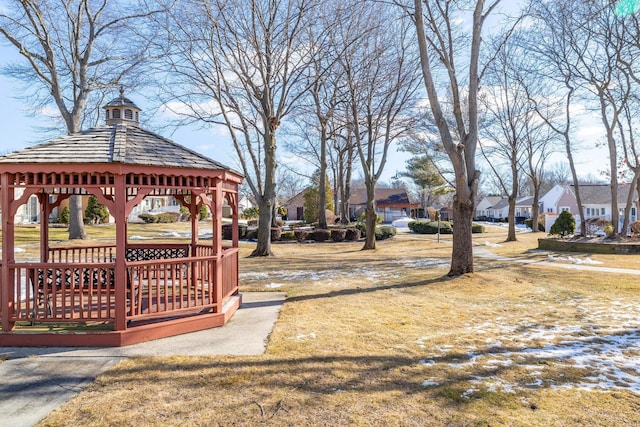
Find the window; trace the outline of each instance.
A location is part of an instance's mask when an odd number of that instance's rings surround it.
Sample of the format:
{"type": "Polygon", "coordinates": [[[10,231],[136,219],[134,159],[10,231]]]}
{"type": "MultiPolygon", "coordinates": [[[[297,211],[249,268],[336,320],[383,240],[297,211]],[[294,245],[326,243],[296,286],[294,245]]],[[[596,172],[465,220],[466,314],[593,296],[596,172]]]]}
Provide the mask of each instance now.
{"type": "Polygon", "coordinates": [[[605,215],[605,208],[601,208],[601,211],[600,215],[605,215]]]}
{"type": "Polygon", "coordinates": [[[125,109],[125,119],[132,120],[133,118],[133,111],[130,109],[125,109]]]}
{"type": "Polygon", "coordinates": [[[569,211],[570,213],[570,208],[568,207],[561,207],[560,209],[560,213],[561,212],[569,211]]]}
{"type": "Polygon", "coordinates": [[[120,110],[116,109],[112,110],[112,118],[120,118],[120,110]]]}

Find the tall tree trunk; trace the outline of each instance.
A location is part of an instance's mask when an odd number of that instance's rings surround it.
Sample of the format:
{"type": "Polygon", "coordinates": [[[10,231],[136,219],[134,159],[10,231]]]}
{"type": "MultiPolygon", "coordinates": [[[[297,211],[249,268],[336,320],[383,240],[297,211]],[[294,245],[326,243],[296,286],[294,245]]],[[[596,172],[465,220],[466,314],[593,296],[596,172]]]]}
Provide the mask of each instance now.
{"type": "Polygon", "coordinates": [[[539,214],[539,206],[540,190],[538,181],[535,178],[533,181],[533,190],[534,196],[533,194],[532,213],[532,232],[538,232],[539,230],[538,218],[539,214]]]}
{"type": "MultiPolygon", "coordinates": [[[[70,213],[69,222],[69,239],[86,239],[87,237],[84,227],[83,213],[82,204],[82,197],[78,195],[74,195],[69,198],[69,209],[70,213]]],[[[47,220],[45,217],[40,220],[47,220]]]]}
{"type": "Polygon", "coordinates": [[[250,257],[265,256],[272,256],[271,243],[271,230],[273,209],[275,204],[276,192],[276,184],[275,180],[276,172],[276,139],[275,130],[279,124],[274,120],[269,120],[265,127],[264,144],[265,167],[264,194],[258,201],[259,211],[258,236],[258,242],[255,250],[251,253],[250,257]]]}
{"type": "Polygon", "coordinates": [[[362,250],[376,249],[376,242],[375,231],[377,219],[377,215],[375,209],[375,182],[373,183],[367,180],[366,182],[367,200],[365,213],[366,221],[365,223],[366,229],[365,243],[362,250]]]}
{"type": "Polygon", "coordinates": [[[454,196],[453,211],[453,243],[451,263],[451,267],[448,275],[453,276],[473,272],[474,267],[473,262],[472,221],[474,213],[474,208],[473,204],[463,203],[454,196]]]}
{"type": "Polygon", "coordinates": [[[508,232],[506,242],[517,241],[515,227],[515,219],[516,197],[512,195],[508,197],[508,232]]]}
{"type": "Polygon", "coordinates": [[[326,123],[321,123],[320,159],[319,196],[318,213],[319,229],[327,229],[326,208],[326,175],[327,167],[326,150],[327,140],[326,123]]]}

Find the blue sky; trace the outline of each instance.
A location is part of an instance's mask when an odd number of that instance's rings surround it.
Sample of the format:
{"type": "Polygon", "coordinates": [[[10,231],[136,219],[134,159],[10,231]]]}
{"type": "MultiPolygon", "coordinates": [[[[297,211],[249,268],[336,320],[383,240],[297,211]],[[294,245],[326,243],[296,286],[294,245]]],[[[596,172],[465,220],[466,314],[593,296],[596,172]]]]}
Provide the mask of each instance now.
{"type": "MultiPolygon", "coordinates": [[[[0,137],[0,154],[4,154],[52,139],[53,135],[38,134],[38,126],[42,124],[43,117],[32,117],[29,105],[19,97],[20,82],[0,74],[0,127],[3,131],[0,137]]],[[[162,122],[162,117],[149,117],[150,111],[144,112],[145,103],[144,94],[125,94],[143,109],[141,121],[142,126],[159,133],[175,142],[235,169],[241,170],[235,159],[235,151],[222,126],[216,129],[202,129],[195,125],[183,127],[174,131],[168,130],[159,131],[153,127],[162,122]]],[[[602,133],[601,126],[597,119],[589,121],[589,125],[576,130],[576,137],[587,146],[576,153],[580,175],[599,175],[599,171],[607,168],[608,162],[606,150],[593,148],[593,140],[602,133]]],[[[387,182],[397,173],[405,170],[405,162],[409,157],[406,153],[397,151],[392,147],[381,180],[387,182]]],[[[0,64],[17,54],[10,47],[0,45],[0,64]]],[[[289,157],[280,149],[281,160],[289,164],[300,164],[299,160],[289,157]]],[[[563,153],[556,153],[550,162],[559,162],[566,158],[563,153]]],[[[355,177],[360,176],[360,172],[355,172],[355,177]]]]}

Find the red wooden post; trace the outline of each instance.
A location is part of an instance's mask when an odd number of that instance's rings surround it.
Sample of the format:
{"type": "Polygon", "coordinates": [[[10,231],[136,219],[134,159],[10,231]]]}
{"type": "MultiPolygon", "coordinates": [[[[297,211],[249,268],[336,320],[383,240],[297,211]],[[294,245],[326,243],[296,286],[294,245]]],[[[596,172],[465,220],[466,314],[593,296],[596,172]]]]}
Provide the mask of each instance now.
{"type": "Polygon", "coordinates": [[[116,250],[115,273],[115,330],[126,330],[126,293],[127,281],[125,257],[126,245],[127,241],[126,216],[126,207],[127,201],[125,175],[119,174],[114,177],[115,205],[115,209],[114,216],[116,224],[116,250]]]}
{"type": "Polygon", "coordinates": [[[41,203],[40,218],[40,262],[49,262],[49,244],[48,240],[49,234],[49,225],[48,221],[49,213],[49,196],[47,192],[41,193],[39,198],[41,203]]]}
{"type": "Polygon", "coordinates": [[[0,178],[0,182],[2,222],[2,231],[3,235],[2,244],[2,255],[3,259],[0,265],[0,284],[1,288],[0,295],[1,312],[2,312],[1,322],[3,331],[9,331],[13,328],[9,320],[13,314],[12,306],[13,298],[9,298],[11,289],[13,285],[10,280],[9,271],[13,256],[13,216],[10,210],[10,203],[13,199],[13,189],[9,187],[9,173],[3,173],[0,178]]]}
{"type": "Polygon", "coordinates": [[[222,180],[216,178],[215,190],[213,194],[213,215],[213,237],[212,244],[214,245],[215,261],[216,264],[215,269],[214,287],[215,294],[216,312],[222,312],[223,286],[223,264],[222,235],[223,199],[222,184],[222,180]]]}

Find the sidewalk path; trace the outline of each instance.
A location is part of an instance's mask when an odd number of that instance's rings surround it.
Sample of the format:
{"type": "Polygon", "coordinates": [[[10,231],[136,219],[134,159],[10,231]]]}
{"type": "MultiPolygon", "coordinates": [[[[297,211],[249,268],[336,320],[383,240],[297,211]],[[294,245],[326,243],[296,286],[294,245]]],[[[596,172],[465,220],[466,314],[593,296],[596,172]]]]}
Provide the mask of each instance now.
{"type": "Polygon", "coordinates": [[[65,402],[102,373],[124,359],[135,356],[248,355],[259,355],[264,353],[268,337],[272,330],[287,294],[279,292],[252,292],[243,294],[243,304],[225,326],[123,347],[105,348],[19,347],[0,347],[0,358],[9,359],[0,363],[0,427],[22,427],[33,426],[53,410],[65,402]]]}

